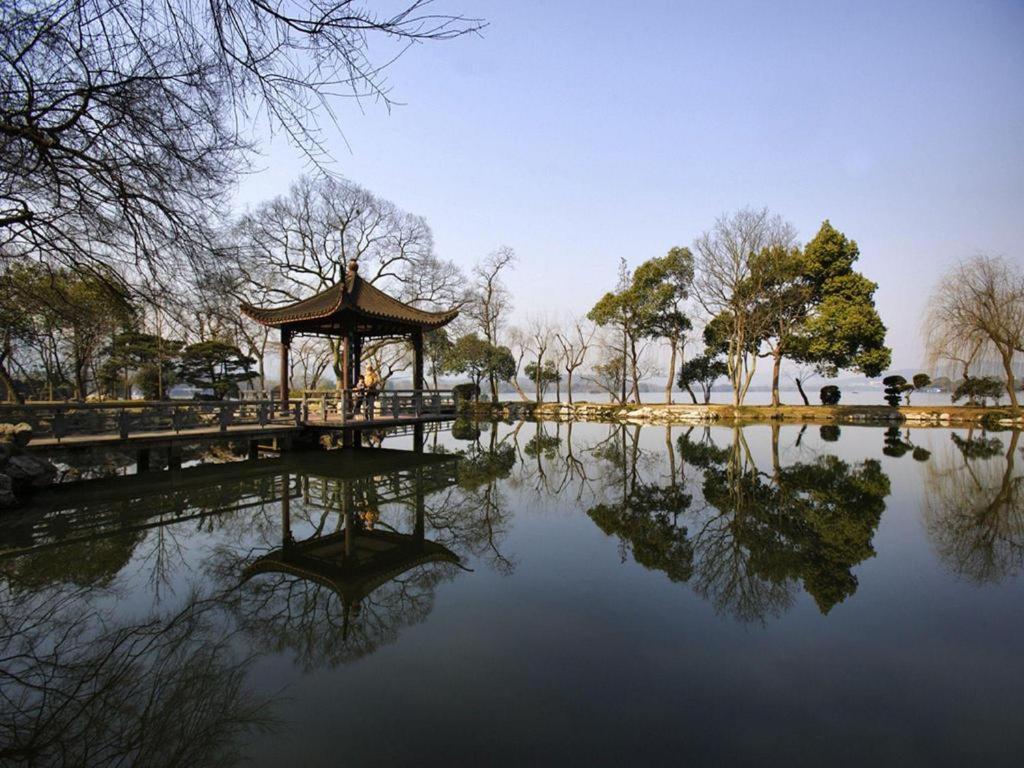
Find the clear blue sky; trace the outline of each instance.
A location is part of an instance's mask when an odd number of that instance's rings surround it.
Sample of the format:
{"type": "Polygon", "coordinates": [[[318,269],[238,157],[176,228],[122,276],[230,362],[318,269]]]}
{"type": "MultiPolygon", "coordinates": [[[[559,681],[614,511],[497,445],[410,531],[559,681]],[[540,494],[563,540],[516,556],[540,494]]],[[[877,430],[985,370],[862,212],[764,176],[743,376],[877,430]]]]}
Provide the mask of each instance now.
{"type": "MultiPolygon", "coordinates": [[[[635,265],[676,245],[687,245],[721,213],[745,206],[766,206],[791,220],[806,241],[825,217],[860,243],[862,271],[881,285],[876,298],[895,350],[894,369],[920,364],[919,318],[926,295],[945,266],[982,250],[1024,261],[1024,2],[482,2],[437,0],[437,9],[488,19],[484,36],[415,46],[387,72],[399,108],[340,101],[338,109],[344,136],[328,132],[337,171],[429,220],[440,254],[465,266],[502,243],[515,248],[521,260],[510,280],[519,314],[585,312],[614,282],[620,256],[635,265]]],[[[302,158],[276,140],[237,191],[240,208],[279,193],[304,169],[302,158]]]]}

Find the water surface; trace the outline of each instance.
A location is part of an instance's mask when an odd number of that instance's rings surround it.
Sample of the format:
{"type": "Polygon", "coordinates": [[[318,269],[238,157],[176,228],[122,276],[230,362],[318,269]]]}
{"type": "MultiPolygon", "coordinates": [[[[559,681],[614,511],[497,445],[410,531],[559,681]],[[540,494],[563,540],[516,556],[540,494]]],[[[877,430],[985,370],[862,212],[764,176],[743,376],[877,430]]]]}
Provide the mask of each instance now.
{"type": "Polygon", "coordinates": [[[36,512],[0,522],[0,756],[15,763],[83,765],[594,764],[662,764],[1017,765],[1024,745],[1024,663],[1020,650],[1024,629],[1024,441],[1011,432],[853,427],[641,428],[586,424],[458,424],[413,454],[409,437],[384,441],[389,450],[306,454],[79,484],[42,499],[36,512]]]}

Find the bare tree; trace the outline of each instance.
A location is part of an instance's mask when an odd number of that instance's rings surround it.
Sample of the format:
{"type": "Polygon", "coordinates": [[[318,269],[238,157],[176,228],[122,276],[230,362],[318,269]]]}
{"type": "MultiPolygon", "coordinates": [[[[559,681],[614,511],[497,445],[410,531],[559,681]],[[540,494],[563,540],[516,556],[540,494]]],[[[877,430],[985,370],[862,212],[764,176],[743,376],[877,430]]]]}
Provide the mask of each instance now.
{"type": "Polygon", "coordinates": [[[224,198],[254,147],[250,126],[258,115],[284,134],[317,164],[327,159],[320,129],[323,117],[337,125],[330,98],[343,93],[390,102],[381,64],[370,57],[370,40],[391,41],[382,61],[392,60],[414,42],[452,38],[481,29],[480,21],[429,12],[427,0],[412,0],[392,14],[376,12],[353,0],[258,2],[251,0],[28,0],[0,6],[0,258],[41,257],[82,269],[98,263],[144,269],[152,276],[170,276],[211,252],[209,233],[224,208],[224,198]]]}
{"type": "Polygon", "coordinates": [[[788,248],[795,240],[795,229],[780,217],[771,215],[767,209],[758,210],[742,209],[732,214],[719,217],[712,229],[702,234],[694,243],[697,271],[694,287],[697,300],[723,331],[728,374],[733,387],[735,406],[742,403],[756,368],[758,347],[766,329],[760,325],[770,320],[770,314],[758,312],[764,275],[755,268],[757,257],[767,248],[788,248]]]}
{"type": "Polygon", "coordinates": [[[511,378],[511,382],[516,390],[521,400],[525,402],[530,400],[519,384],[519,374],[522,369],[524,360],[530,352],[530,339],[528,333],[520,327],[511,327],[508,334],[510,346],[515,364],[515,373],[511,378]]]}
{"type": "MultiPolygon", "coordinates": [[[[414,305],[445,309],[465,303],[462,274],[454,264],[436,257],[431,230],[423,218],[410,214],[354,183],[340,178],[302,176],[286,194],[263,204],[241,219],[236,228],[237,253],[229,268],[233,275],[237,264],[248,262],[262,265],[261,269],[245,273],[249,287],[269,303],[297,301],[343,280],[348,261],[355,260],[360,264],[360,276],[414,305]]],[[[383,351],[381,347],[397,345],[385,339],[368,344],[362,351],[367,360],[378,354],[393,372],[406,351],[383,351]]],[[[341,342],[335,338],[333,367],[337,380],[341,382],[341,342]]]]}
{"type": "Polygon", "coordinates": [[[549,318],[539,315],[535,315],[528,319],[527,330],[529,341],[529,350],[535,359],[535,382],[536,401],[539,403],[543,401],[543,367],[549,351],[555,342],[556,332],[554,325],[549,318]]]}
{"type": "Polygon", "coordinates": [[[587,327],[584,321],[579,318],[574,318],[565,332],[556,334],[556,339],[561,351],[561,363],[567,374],[567,397],[570,405],[573,401],[572,389],[574,372],[584,364],[595,332],[593,326],[587,327]]]}
{"type": "Polygon", "coordinates": [[[997,257],[980,255],[959,264],[943,276],[932,295],[925,320],[928,354],[933,364],[940,360],[955,361],[962,364],[965,378],[972,366],[991,361],[1002,365],[1011,406],[1015,411],[1019,409],[1014,365],[1016,356],[1024,353],[1024,270],[1018,265],[997,257]]]}
{"type": "MultiPolygon", "coordinates": [[[[507,246],[501,246],[476,264],[472,271],[472,285],[470,291],[470,299],[466,306],[466,314],[475,321],[487,342],[498,347],[500,330],[505,317],[512,307],[511,295],[503,280],[502,272],[513,267],[516,259],[514,250],[507,246]]],[[[489,375],[492,402],[498,402],[497,375],[492,371],[489,375]]]]}
{"type": "Polygon", "coordinates": [[[625,358],[621,344],[621,340],[617,331],[610,331],[599,336],[596,345],[598,352],[598,358],[591,367],[590,375],[583,376],[584,380],[588,381],[609,395],[610,401],[622,404],[626,403],[625,390],[626,368],[624,364],[625,358]]]}

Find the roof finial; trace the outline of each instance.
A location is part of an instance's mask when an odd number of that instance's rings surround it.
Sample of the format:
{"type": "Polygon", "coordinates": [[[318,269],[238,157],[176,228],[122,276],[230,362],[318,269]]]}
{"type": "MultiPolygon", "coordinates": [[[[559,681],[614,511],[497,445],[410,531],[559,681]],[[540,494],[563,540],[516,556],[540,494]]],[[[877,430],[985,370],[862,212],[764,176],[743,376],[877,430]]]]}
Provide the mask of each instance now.
{"type": "Polygon", "coordinates": [[[348,261],[347,268],[347,273],[349,276],[353,276],[357,274],[358,270],[358,259],[353,258],[348,261]]]}

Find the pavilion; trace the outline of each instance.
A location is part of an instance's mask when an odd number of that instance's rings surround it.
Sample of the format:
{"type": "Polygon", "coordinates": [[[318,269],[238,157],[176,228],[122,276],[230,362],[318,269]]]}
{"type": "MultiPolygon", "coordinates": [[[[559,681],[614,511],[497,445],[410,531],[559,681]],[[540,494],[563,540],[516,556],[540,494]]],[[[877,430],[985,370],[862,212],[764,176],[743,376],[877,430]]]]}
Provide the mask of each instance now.
{"type": "Polygon", "coordinates": [[[413,351],[413,389],[420,393],[423,388],[423,333],[445,326],[459,314],[457,309],[433,312],[414,307],[388,295],[359,276],[357,260],[348,261],[345,279],[313,296],[286,306],[262,308],[243,303],[240,311],[265,326],[280,329],[281,384],[280,399],[287,404],[289,397],[289,357],[291,340],[296,336],[340,337],[342,341],[342,390],[351,390],[359,381],[363,340],[370,338],[392,338],[409,340],[413,351]]]}

